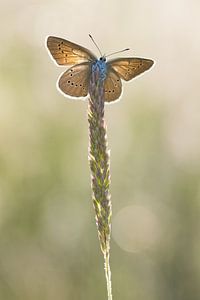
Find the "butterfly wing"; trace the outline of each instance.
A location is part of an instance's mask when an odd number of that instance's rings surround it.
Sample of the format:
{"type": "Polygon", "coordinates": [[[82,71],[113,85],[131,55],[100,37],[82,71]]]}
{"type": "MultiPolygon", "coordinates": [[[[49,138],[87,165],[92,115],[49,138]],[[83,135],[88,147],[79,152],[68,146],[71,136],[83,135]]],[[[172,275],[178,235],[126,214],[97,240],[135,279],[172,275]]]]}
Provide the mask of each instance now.
{"type": "Polygon", "coordinates": [[[72,65],[81,63],[87,61],[92,61],[96,59],[96,58],[92,53],[92,52],[85,48],[79,45],[66,40],[58,37],[50,36],[47,39],[47,47],[54,60],[55,60],[58,65],[72,65]]]}
{"type": "Polygon", "coordinates": [[[122,90],[122,85],[121,80],[117,73],[115,71],[111,66],[108,66],[106,80],[105,78],[104,87],[104,98],[106,102],[111,102],[119,98],[121,94],[122,90]]]}
{"type": "Polygon", "coordinates": [[[88,92],[88,87],[91,69],[91,65],[87,62],[88,63],[84,63],[72,66],[72,67],[63,73],[61,75],[58,80],[58,87],[64,94],[75,97],[83,97],[87,96],[88,92]]]}
{"type": "Polygon", "coordinates": [[[137,76],[146,71],[152,66],[154,62],[152,60],[143,58],[119,58],[117,59],[111,60],[108,62],[108,66],[110,66],[116,71],[120,78],[121,78],[124,80],[128,81],[132,79],[137,76]]]}

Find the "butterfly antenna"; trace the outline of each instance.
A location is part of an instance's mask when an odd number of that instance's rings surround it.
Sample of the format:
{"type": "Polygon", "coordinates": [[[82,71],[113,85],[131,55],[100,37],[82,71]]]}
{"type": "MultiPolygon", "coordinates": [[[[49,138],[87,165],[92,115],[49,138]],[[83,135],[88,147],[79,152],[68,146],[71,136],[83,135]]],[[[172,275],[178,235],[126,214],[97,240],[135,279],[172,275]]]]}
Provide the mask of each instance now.
{"type": "Polygon", "coordinates": [[[91,39],[93,43],[94,43],[98,50],[102,58],[102,56],[103,56],[101,51],[100,50],[100,49],[97,44],[93,38],[91,34],[89,34],[89,36],[91,39]]]}
{"type": "Polygon", "coordinates": [[[125,49],[111,53],[105,56],[106,57],[108,57],[112,55],[124,52],[130,50],[130,48],[127,48],[125,49]]]}

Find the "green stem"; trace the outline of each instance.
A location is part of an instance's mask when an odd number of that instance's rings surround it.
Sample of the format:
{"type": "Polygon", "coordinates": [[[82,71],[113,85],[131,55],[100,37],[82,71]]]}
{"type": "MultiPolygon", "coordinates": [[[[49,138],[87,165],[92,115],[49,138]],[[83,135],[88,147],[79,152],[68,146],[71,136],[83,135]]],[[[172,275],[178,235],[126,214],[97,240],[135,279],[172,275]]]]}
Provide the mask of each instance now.
{"type": "Polygon", "coordinates": [[[112,300],[112,289],[111,274],[109,259],[109,252],[107,253],[108,252],[104,253],[104,257],[105,269],[105,273],[107,285],[108,300],[112,300]]]}

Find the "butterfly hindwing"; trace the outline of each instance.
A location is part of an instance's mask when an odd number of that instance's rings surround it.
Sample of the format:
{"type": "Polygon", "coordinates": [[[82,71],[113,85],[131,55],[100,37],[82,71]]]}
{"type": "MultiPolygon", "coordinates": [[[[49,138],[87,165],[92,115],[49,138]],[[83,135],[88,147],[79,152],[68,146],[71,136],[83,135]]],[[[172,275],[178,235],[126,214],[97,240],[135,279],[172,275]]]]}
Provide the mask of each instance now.
{"type": "Polygon", "coordinates": [[[124,80],[128,81],[139,75],[147,70],[152,66],[154,62],[152,60],[143,58],[117,58],[119,59],[114,59],[109,61],[108,64],[109,65],[116,71],[120,78],[121,78],[124,80]]]}
{"type": "Polygon", "coordinates": [[[59,88],[63,93],[73,97],[83,97],[87,96],[88,92],[88,86],[91,68],[90,63],[83,63],[81,64],[75,65],[70,68],[62,74],[58,80],[58,86],[59,88]]]}
{"type": "Polygon", "coordinates": [[[106,102],[111,102],[119,98],[121,94],[122,90],[122,85],[121,80],[117,73],[113,70],[111,66],[108,66],[107,75],[104,84],[104,98],[106,102]]]}
{"type": "Polygon", "coordinates": [[[92,52],[85,48],[81,46],[61,38],[50,36],[47,39],[47,47],[51,54],[54,59],[58,65],[71,65],[78,64],[83,62],[95,60],[96,58],[92,53],[92,52]]]}

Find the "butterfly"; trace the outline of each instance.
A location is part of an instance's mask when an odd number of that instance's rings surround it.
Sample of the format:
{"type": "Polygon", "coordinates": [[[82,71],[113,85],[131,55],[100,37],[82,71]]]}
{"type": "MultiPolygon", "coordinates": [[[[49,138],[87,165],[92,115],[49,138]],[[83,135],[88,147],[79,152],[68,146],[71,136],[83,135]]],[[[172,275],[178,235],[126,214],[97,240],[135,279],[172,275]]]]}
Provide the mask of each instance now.
{"type": "MultiPolygon", "coordinates": [[[[90,80],[93,70],[93,64],[99,64],[102,69],[105,76],[103,81],[104,85],[104,100],[107,102],[111,102],[117,100],[120,96],[122,92],[122,84],[121,79],[128,81],[148,70],[153,64],[153,60],[144,58],[130,57],[118,58],[106,61],[106,56],[101,54],[101,52],[91,36],[90,36],[100,52],[101,56],[99,59],[89,50],[77,44],[61,38],[52,36],[48,36],[46,45],[52,57],[58,65],[71,67],[69,69],[61,74],[58,80],[58,87],[60,91],[66,95],[74,97],[86,97],[88,94],[90,80]]],[[[121,51],[122,52],[129,49],[125,49],[121,51]]]]}

